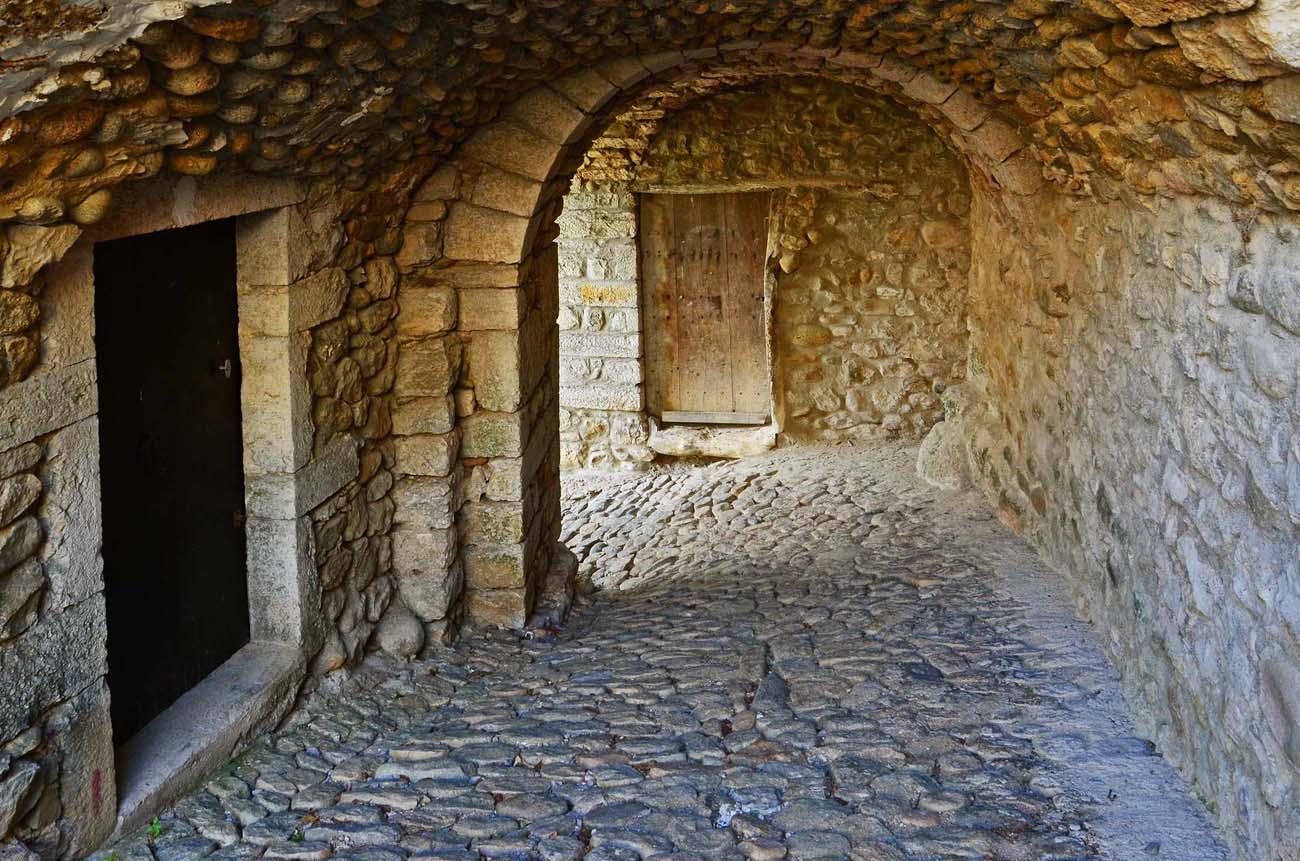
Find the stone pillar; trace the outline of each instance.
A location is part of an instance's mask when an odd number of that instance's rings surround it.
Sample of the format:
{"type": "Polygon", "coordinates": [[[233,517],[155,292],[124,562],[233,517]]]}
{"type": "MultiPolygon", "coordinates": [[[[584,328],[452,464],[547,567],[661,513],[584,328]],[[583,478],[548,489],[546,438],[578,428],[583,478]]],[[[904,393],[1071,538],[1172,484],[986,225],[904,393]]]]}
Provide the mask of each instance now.
{"type": "Polygon", "coordinates": [[[581,96],[542,86],[512,104],[503,118],[476,133],[459,149],[456,163],[440,169],[431,180],[450,203],[443,239],[440,277],[456,288],[459,309],[457,332],[464,345],[465,366],[454,396],[461,436],[460,461],[465,472],[463,500],[457,523],[464,572],[466,612],[471,623],[524,627],[548,573],[559,532],[557,258],[554,223],[565,184],[555,180],[572,145],[591,122],[587,111],[615,89],[609,80],[597,77],[590,88],[602,94],[581,96]]]}
{"type": "Polygon", "coordinates": [[[462,267],[462,332],[467,338],[465,387],[460,396],[462,407],[474,406],[464,419],[463,459],[469,474],[460,523],[466,578],[466,606],[470,620],[478,623],[522,627],[531,609],[559,530],[558,483],[558,382],[556,360],[558,353],[556,258],[554,243],[546,242],[525,263],[489,267],[462,267]]]}
{"type": "Polygon", "coordinates": [[[408,214],[401,250],[396,259],[400,272],[398,331],[399,343],[393,421],[396,467],[393,563],[402,600],[426,626],[426,643],[448,642],[459,625],[464,578],[456,521],[461,498],[460,433],[453,394],[461,377],[463,349],[460,336],[456,332],[459,304],[453,276],[429,265],[441,254],[444,223],[448,209],[445,199],[454,191],[445,173],[438,173],[422,186],[408,214]]]}
{"type": "Polygon", "coordinates": [[[426,623],[447,629],[462,607],[472,622],[523,628],[549,563],[558,528],[556,261],[554,243],[533,239],[530,217],[543,200],[543,183],[473,162],[440,169],[417,194],[399,262],[404,268],[397,413],[399,487],[395,560],[404,599],[426,623]]]}
{"type": "Polygon", "coordinates": [[[644,411],[643,366],[637,256],[636,198],[621,185],[607,185],[587,191],[573,190],[564,198],[564,210],[559,219],[559,280],[561,464],[566,468],[633,465],[650,461],[654,455],[647,445],[649,429],[644,411]]]}

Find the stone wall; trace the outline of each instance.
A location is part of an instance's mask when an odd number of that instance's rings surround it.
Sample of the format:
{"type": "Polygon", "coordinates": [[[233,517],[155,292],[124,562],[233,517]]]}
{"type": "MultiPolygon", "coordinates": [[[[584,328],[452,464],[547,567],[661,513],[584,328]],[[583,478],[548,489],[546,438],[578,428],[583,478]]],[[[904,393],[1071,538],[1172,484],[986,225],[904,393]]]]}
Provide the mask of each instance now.
{"type": "Polygon", "coordinates": [[[950,394],[953,428],[966,439],[978,479],[1006,523],[1026,535],[1072,584],[1084,614],[1098,626],[1114,663],[1123,675],[1142,730],[1193,779],[1200,794],[1246,858],[1279,859],[1300,855],[1300,441],[1300,225],[1294,218],[1232,208],[1219,202],[1189,199],[1155,205],[1137,197],[1109,205],[1051,197],[1011,204],[985,193],[977,194],[971,220],[977,225],[971,286],[971,381],[950,394]]]}
{"type": "Polygon", "coordinates": [[[400,275],[399,352],[393,420],[397,476],[393,562],[402,600],[424,628],[428,646],[449,641],[459,625],[463,574],[456,523],[462,500],[458,415],[472,411],[472,393],[458,390],[464,358],[463,344],[454,332],[460,311],[456,285],[424,269],[440,250],[447,206],[439,192],[446,172],[423,184],[405,218],[401,248],[396,260],[400,275]]]}
{"type": "MultiPolygon", "coordinates": [[[[86,852],[104,838],[119,814],[109,704],[101,541],[92,254],[94,242],[237,215],[238,279],[250,605],[254,641],[283,644],[300,655],[284,706],[313,658],[318,672],[353,664],[364,654],[395,593],[389,532],[393,521],[395,460],[390,401],[396,373],[396,266],[402,198],[371,193],[339,194],[323,185],[308,193],[295,183],[190,180],[146,183],[120,196],[112,217],[89,229],[9,226],[4,238],[5,274],[14,294],[33,297],[40,312],[24,316],[14,339],[39,343],[37,355],[0,395],[4,426],[0,444],[0,687],[0,834],[14,836],[47,857],[86,852]]],[[[252,718],[274,721],[278,711],[252,718]]]]}
{"type": "Polygon", "coordinates": [[[560,312],[560,399],[561,463],[564,468],[634,465],[654,459],[647,445],[649,430],[643,407],[644,394],[638,271],[636,198],[625,184],[596,184],[583,191],[578,184],[565,196],[563,212],[558,221],[560,312]]]}
{"type": "Polygon", "coordinates": [[[920,438],[943,414],[939,392],[965,376],[969,193],[965,173],[954,152],[914,117],[876,95],[843,83],[782,76],[736,90],[704,94],[664,118],[642,107],[624,116],[591,146],[561,218],[562,290],[561,326],[578,330],[561,336],[562,367],[575,383],[562,391],[566,465],[593,466],[641,461],[644,456],[645,420],[640,413],[641,392],[622,380],[640,380],[638,341],[621,333],[640,330],[636,322],[635,199],[625,189],[674,193],[773,189],[769,267],[774,285],[770,310],[774,410],[785,442],[853,440],[888,434],[920,438]],[[654,135],[637,125],[636,117],[652,116],[654,135]],[[612,176],[631,176],[631,182],[610,182],[612,176]],[[614,372],[618,386],[605,383],[614,372]]]}
{"type": "MultiPolygon", "coordinates": [[[[966,341],[966,278],[969,242],[966,221],[968,198],[960,172],[934,169],[934,182],[910,182],[896,198],[882,198],[873,192],[801,188],[784,194],[780,199],[779,258],[774,326],[785,438],[791,441],[839,441],[890,435],[918,438],[944,416],[939,393],[965,376],[966,341]]],[[[898,167],[915,177],[923,175],[917,163],[898,167]]],[[[939,157],[932,163],[949,168],[939,157]]]]}

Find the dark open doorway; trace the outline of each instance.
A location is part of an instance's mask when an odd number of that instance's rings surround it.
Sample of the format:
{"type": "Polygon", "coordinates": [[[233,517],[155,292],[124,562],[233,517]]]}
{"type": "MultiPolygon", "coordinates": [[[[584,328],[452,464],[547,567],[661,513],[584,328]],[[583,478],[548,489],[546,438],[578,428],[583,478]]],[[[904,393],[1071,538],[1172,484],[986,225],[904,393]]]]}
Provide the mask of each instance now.
{"type": "Polygon", "coordinates": [[[100,422],[100,444],[109,675],[114,742],[121,745],[250,640],[246,573],[234,219],[97,244],[94,264],[100,422]]]}

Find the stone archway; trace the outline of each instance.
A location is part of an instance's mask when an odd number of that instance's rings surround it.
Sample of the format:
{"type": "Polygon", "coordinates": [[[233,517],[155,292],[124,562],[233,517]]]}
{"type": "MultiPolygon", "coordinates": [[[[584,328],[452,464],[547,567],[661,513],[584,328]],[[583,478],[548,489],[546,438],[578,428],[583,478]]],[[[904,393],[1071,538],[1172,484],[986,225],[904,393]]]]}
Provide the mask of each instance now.
{"type": "Polygon", "coordinates": [[[747,66],[756,52],[765,58],[751,77],[785,73],[822,74],[893,93],[910,103],[936,106],[936,122],[993,184],[1016,194],[1032,194],[1042,183],[1037,163],[1011,126],[991,116],[969,94],[890,58],[833,52],[828,56],[755,43],[688,55],[679,52],[613,61],[533,90],[511,105],[500,120],[476,132],[417,192],[399,265],[404,266],[402,324],[413,335],[402,344],[407,380],[440,377],[439,392],[427,393],[420,383],[406,389],[399,373],[396,412],[399,436],[404,412],[431,411],[444,415],[456,404],[456,430],[431,434],[418,425],[398,441],[398,459],[427,465],[428,475],[405,479],[415,488],[430,479],[450,485],[456,442],[467,473],[458,477],[469,490],[462,508],[450,493],[437,521],[437,538],[429,538],[424,503],[399,506],[395,549],[399,580],[433,620],[448,617],[463,576],[466,612],[473,621],[523,626],[546,577],[559,527],[556,401],[558,391],[555,223],[570,179],[600,128],[650,84],[729,63],[747,66]],[[421,316],[451,297],[456,292],[458,342],[445,333],[419,334],[421,316]],[[445,576],[428,570],[445,563],[445,576]]]}
{"type": "MultiPolygon", "coordinates": [[[[1117,487],[1115,474],[1152,474],[1147,509],[1171,512],[1186,506],[1187,471],[1176,463],[1199,446],[1203,456],[1225,444],[1253,448],[1255,500],[1266,500],[1257,519],[1240,496],[1226,520],[1253,534],[1258,563],[1287,571],[1283,488],[1296,460],[1278,435],[1295,385],[1277,370],[1280,357],[1294,354],[1286,302],[1273,276],[1239,262],[1256,254],[1287,255],[1288,218],[1263,214],[1245,236],[1231,227],[1243,217],[1226,205],[1186,200],[1158,219],[1148,214],[1153,204],[1123,188],[1110,189],[1111,202],[1098,204],[1047,192],[1043,167],[1015,130],[962,91],[888,58],[780,49],[773,52],[791,68],[869,83],[909,103],[970,161],[976,195],[971,302],[977,306],[970,381],[946,397],[949,421],[940,426],[960,481],[975,481],[1007,524],[1025,534],[1066,571],[1106,571],[1099,588],[1076,580],[1081,607],[1114,631],[1114,654],[1134,654],[1160,668],[1130,673],[1128,681],[1155,709],[1145,729],[1163,740],[1192,773],[1230,795],[1229,784],[1211,775],[1256,768],[1228,741],[1216,748],[1223,766],[1210,766],[1188,743],[1208,732],[1214,708],[1178,692],[1225,660],[1252,663],[1225,628],[1208,635],[1226,651],[1200,655],[1169,628],[1163,646],[1152,652],[1141,607],[1207,607],[1225,594],[1206,565],[1207,537],[1189,531],[1169,542],[1117,487]],[[1235,370],[1268,387],[1219,410],[1253,416],[1242,434],[1188,441],[1169,428],[1186,417],[1188,391],[1171,383],[1205,362],[1180,335],[1162,341],[1165,358],[1153,363],[1134,358],[1142,340],[1114,316],[1123,303],[1135,303],[1143,320],[1171,310],[1142,290],[1109,295],[1115,264],[1156,284],[1204,284],[1228,302],[1262,341],[1235,370]],[[1110,392],[1160,390],[1160,404],[1141,407],[1119,434],[1095,423],[1109,408],[1076,393],[1090,389],[1110,392]],[[1165,238],[1187,231],[1198,247],[1224,249],[1209,257],[1138,238],[1151,224],[1165,238]],[[1142,573],[1149,566],[1186,573],[1172,595],[1142,573]],[[1106,369],[1116,355],[1127,355],[1120,383],[1106,369]],[[1151,692],[1152,678],[1179,678],[1164,692],[1151,692]],[[1085,439],[1068,430],[1081,420],[1094,428],[1085,439]],[[1164,452],[1148,462],[1133,459],[1146,451],[1164,452]]],[[[549,573],[555,526],[554,409],[554,222],[570,175],[595,130],[648,81],[737,56],[724,51],[615,61],[536,89],[475,135],[416,194],[430,221],[407,225],[407,238],[424,251],[407,259],[408,278],[458,292],[464,355],[448,388],[458,407],[461,463],[448,463],[467,489],[465,506],[440,512],[461,552],[448,581],[463,589],[469,619],[521,625],[549,573]]],[[[1235,694],[1239,702],[1261,696],[1255,709],[1273,727],[1261,750],[1288,738],[1289,706],[1274,665],[1235,694]]],[[[1183,306],[1210,327],[1218,298],[1183,306]]],[[[1238,815],[1274,817],[1266,802],[1233,803],[1238,815]]],[[[1282,628],[1289,624],[1275,611],[1261,611],[1282,628]]],[[[750,54],[761,47],[747,44],[731,50],[750,54]]]]}

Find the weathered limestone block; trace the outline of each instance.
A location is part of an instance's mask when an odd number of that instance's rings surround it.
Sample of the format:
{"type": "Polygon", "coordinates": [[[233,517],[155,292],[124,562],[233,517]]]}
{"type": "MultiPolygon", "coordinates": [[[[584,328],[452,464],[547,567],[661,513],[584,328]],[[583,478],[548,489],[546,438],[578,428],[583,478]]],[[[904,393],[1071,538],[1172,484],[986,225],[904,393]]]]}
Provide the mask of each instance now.
{"type": "Polygon", "coordinates": [[[913,78],[905,84],[902,89],[903,94],[918,101],[933,104],[942,104],[952,96],[958,88],[957,83],[950,81],[942,81],[925,72],[913,78]]]}
{"type": "Polygon", "coordinates": [[[401,272],[407,272],[434,262],[444,253],[444,224],[440,221],[418,222],[412,221],[407,223],[402,235],[401,246],[394,261],[401,272]]]}
{"type": "MultiPolygon", "coordinates": [[[[519,174],[539,182],[548,180],[561,152],[561,144],[547,140],[536,133],[509,121],[498,121],[480,130],[462,145],[458,151],[461,156],[519,174]]],[[[457,208],[453,206],[453,218],[457,208]]]]}
{"type": "Polygon", "coordinates": [[[43,267],[61,258],[82,234],[77,226],[67,225],[46,227],[33,225],[15,224],[7,227],[0,248],[0,288],[11,289],[29,285],[43,267]]]}
{"type": "Polygon", "coordinates": [[[99,457],[98,419],[93,417],[76,423],[44,440],[45,458],[39,473],[46,493],[36,509],[53,539],[43,546],[39,557],[51,586],[45,601],[45,612],[62,610],[87,599],[102,589],[102,563],[99,537],[102,533],[99,476],[99,457]]]}
{"type": "Polygon", "coordinates": [[[118,808],[116,786],[105,785],[104,776],[110,773],[114,765],[116,752],[113,745],[109,692],[104,680],[99,680],[59,705],[49,717],[45,728],[53,747],[59,749],[61,758],[57,791],[63,815],[59,820],[59,829],[64,832],[70,856],[85,857],[107,839],[113,828],[118,808]],[[88,815],[78,817],[68,816],[66,812],[81,810],[88,815]]]}
{"type": "MultiPolygon", "coordinates": [[[[613,283],[584,280],[581,276],[561,279],[560,298],[561,304],[577,306],[592,305],[611,307],[636,308],[638,304],[638,289],[635,281],[625,281],[621,279],[613,283]]],[[[612,249],[608,244],[599,249],[609,263],[609,256],[618,255],[620,259],[624,256],[622,248],[612,249]]],[[[626,253],[632,268],[632,275],[635,276],[635,249],[626,253]]]]}
{"type": "Polygon", "coordinates": [[[398,435],[407,436],[419,434],[445,434],[450,432],[455,425],[456,414],[453,398],[449,395],[440,396],[408,398],[399,400],[392,414],[393,432],[398,435]]]}
{"type": "Polygon", "coordinates": [[[445,618],[460,595],[463,582],[461,567],[457,560],[458,544],[455,527],[441,530],[415,530],[399,529],[393,532],[393,567],[402,599],[411,610],[425,622],[445,618]]]}
{"type": "Polygon", "coordinates": [[[469,416],[461,423],[463,436],[462,457],[520,457],[523,453],[525,430],[522,412],[501,413],[481,410],[469,416]]]}
{"type": "Polygon", "coordinates": [[[964,90],[956,90],[939,107],[939,111],[949,118],[953,125],[964,131],[972,131],[981,124],[988,115],[988,109],[977,99],[964,90]]]}
{"type": "Polygon", "coordinates": [[[547,85],[587,113],[593,113],[603,107],[619,92],[619,88],[590,68],[582,68],[551,82],[547,85]]]}
{"type": "Polygon", "coordinates": [[[392,656],[409,660],[418,655],[425,645],[425,628],[420,620],[400,599],[391,603],[374,631],[374,643],[379,649],[392,656]]]}
{"type": "Polygon", "coordinates": [[[618,358],[639,358],[641,351],[640,339],[636,334],[614,333],[562,332],[560,338],[562,355],[611,357],[618,358]]]}
{"type": "MultiPolygon", "coordinates": [[[[476,500],[466,504],[462,512],[463,521],[462,532],[466,543],[472,545],[501,545],[522,543],[525,537],[525,529],[528,519],[523,502],[476,500]]],[[[474,571],[469,569],[471,587],[478,588],[473,579],[474,571]]]]}
{"type": "Polygon", "coordinates": [[[403,281],[399,301],[401,310],[397,317],[397,327],[399,336],[405,339],[416,338],[442,334],[456,328],[458,317],[457,291],[450,287],[440,285],[430,286],[406,277],[403,281]]]}
{"type": "Polygon", "coordinates": [[[525,302],[525,291],[516,288],[494,289],[472,288],[459,291],[460,329],[470,331],[497,330],[515,330],[521,326],[527,309],[525,302]]]}
{"type": "Polygon", "coordinates": [[[738,458],[752,456],[776,448],[776,428],[770,425],[758,428],[733,428],[678,426],[660,427],[652,422],[648,448],[659,454],[671,456],[698,456],[728,458],[738,458]]]}
{"type": "Polygon", "coordinates": [[[396,504],[395,522],[401,527],[407,528],[411,531],[447,529],[454,525],[456,512],[459,507],[459,500],[454,479],[413,476],[406,476],[397,481],[393,490],[393,499],[396,504]]]}
{"type": "Polygon", "coordinates": [[[967,135],[969,139],[978,151],[982,153],[995,163],[1002,163],[1025,146],[1018,131],[1008,124],[996,119],[988,119],[967,135]]]}
{"type": "Polygon", "coordinates": [[[588,123],[588,116],[572,102],[548,87],[536,87],[511,104],[508,115],[512,121],[555,143],[567,144],[576,140],[588,123]]]}
{"type": "Polygon", "coordinates": [[[624,56],[611,59],[602,63],[595,68],[596,73],[620,88],[627,88],[649,76],[652,72],[638,57],[624,56]]]}
{"type": "Polygon", "coordinates": [[[65,701],[106,673],[104,613],[102,598],[92,598],[61,613],[52,614],[0,650],[0,688],[8,693],[0,699],[0,737],[11,738],[28,729],[31,715],[39,713],[50,704],[65,701]]]}
{"type": "Polygon", "coordinates": [[[285,337],[292,333],[303,332],[338,317],[342,311],[349,287],[346,273],[340,268],[330,267],[305,277],[290,285],[273,285],[261,286],[243,291],[239,300],[239,314],[240,326],[250,333],[285,337]]]}
{"type": "Polygon", "coordinates": [[[1038,192],[1043,186],[1043,167],[1031,153],[1023,150],[1011,156],[993,170],[993,175],[1002,187],[1013,194],[1024,196],[1038,192]]]}
{"type": "Polygon", "coordinates": [[[466,592],[466,614],[477,625],[517,629],[525,627],[529,610],[525,592],[521,589],[473,589],[466,592]]]}
{"type": "Polygon", "coordinates": [[[459,339],[452,334],[402,343],[398,353],[395,384],[398,395],[402,397],[435,397],[447,395],[454,387],[460,375],[461,356],[462,352],[459,339]]]}
{"type": "Polygon", "coordinates": [[[907,83],[918,74],[918,69],[910,63],[893,56],[885,55],[881,60],[872,70],[873,75],[884,80],[899,83],[907,83]]]}
{"type": "Polygon", "coordinates": [[[532,216],[538,207],[546,187],[542,182],[505,170],[486,168],[479,175],[473,185],[468,199],[472,204],[491,210],[500,211],[527,218],[532,216]]]}
{"type": "Polygon", "coordinates": [[[518,263],[522,260],[530,223],[528,218],[504,212],[463,203],[452,205],[446,224],[443,253],[450,260],[496,263],[518,263]]]}
{"type": "Polygon", "coordinates": [[[968,455],[966,450],[965,433],[958,420],[950,419],[935,424],[924,439],[918,452],[917,473],[928,483],[946,490],[962,490],[970,486],[970,478],[967,463],[968,455]]]}
{"type": "Polygon", "coordinates": [[[642,409],[642,390],[639,385],[613,382],[589,383],[561,389],[561,402],[567,407],[581,409],[615,410],[636,412],[642,409]]]}
{"type": "Polygon", "coordinates": [[[37,375],[7,388],[0,400],[0,449],[12,448],[93,415],[97,409],[97,396],[94,361],[85,361],[37,375]]]}
{"type": "Polygon", "coordinates": [[[312,450],[311,391],[306,371],[312,339],[311,332],[291,332],[285,336],[260,335],[246,329],[240,335],[240,356],[242,365],[241,398],[245,470],[251,473],[293,473],[306,464],[312,450]]]}
{"type": "Polygon", "coordinates": [[[454,432],[441,434],[422,434],[395,438],[396,464],[395,469],[399,475],[429,476],[441,477],[451,474],[453,463],[459,458],[460,442],[460,434],[454,432]]]}
{"type": "MultiPolygon", "coordinates": [[[[465,553],[466,583],[471,596],[477,592],[503,590],[518,590],[522,596],[526,575],[526,549],[521,542],[511,545],[481,545],[467,547],[465,553]]],[[[472,598],[467,609],[470,617],[476,621],[485,621],[482,612],[497,605],[490,602],[478,607],[474,606],[472,598]]],[[[489,623],[511,625],[509,621],[494,620],[489,623]]],[[[510,607],[517,608],[523,605],[511,603],[510,607]]]]}
{"type": "Polygon", "coordinates": [[[598,357],[565,356],[561,358],[560,369],[560,383],[562,391],[562,403],[568,403],[564,400],[563,392],[567,387],[575,389],[588,383],[599,382],[622,384],[640,384],[643,378],[643,369],[640,361],[633,359],[625,359],[598,357]]]}
{"type": "Polygon", "coordinates": [[[524,394],[522,374],[526,371],[524,356],[539,357],[539,353],[525,353],[521,348],[522,333],[518,331],[477,331],[471,336],[466,349],[467,376],[475,391],[476,399],[483,409],[499,412],[509,412],[520,408],[524,394]]]}
{"type": "Polygon", "coordinates": [[[329,201],[315,206],[289,206],[243,217],[237,223],[237,270],[240,286],[271,286],[292,284],[335,261],[344,239],[337,201],[329,201]]]}

